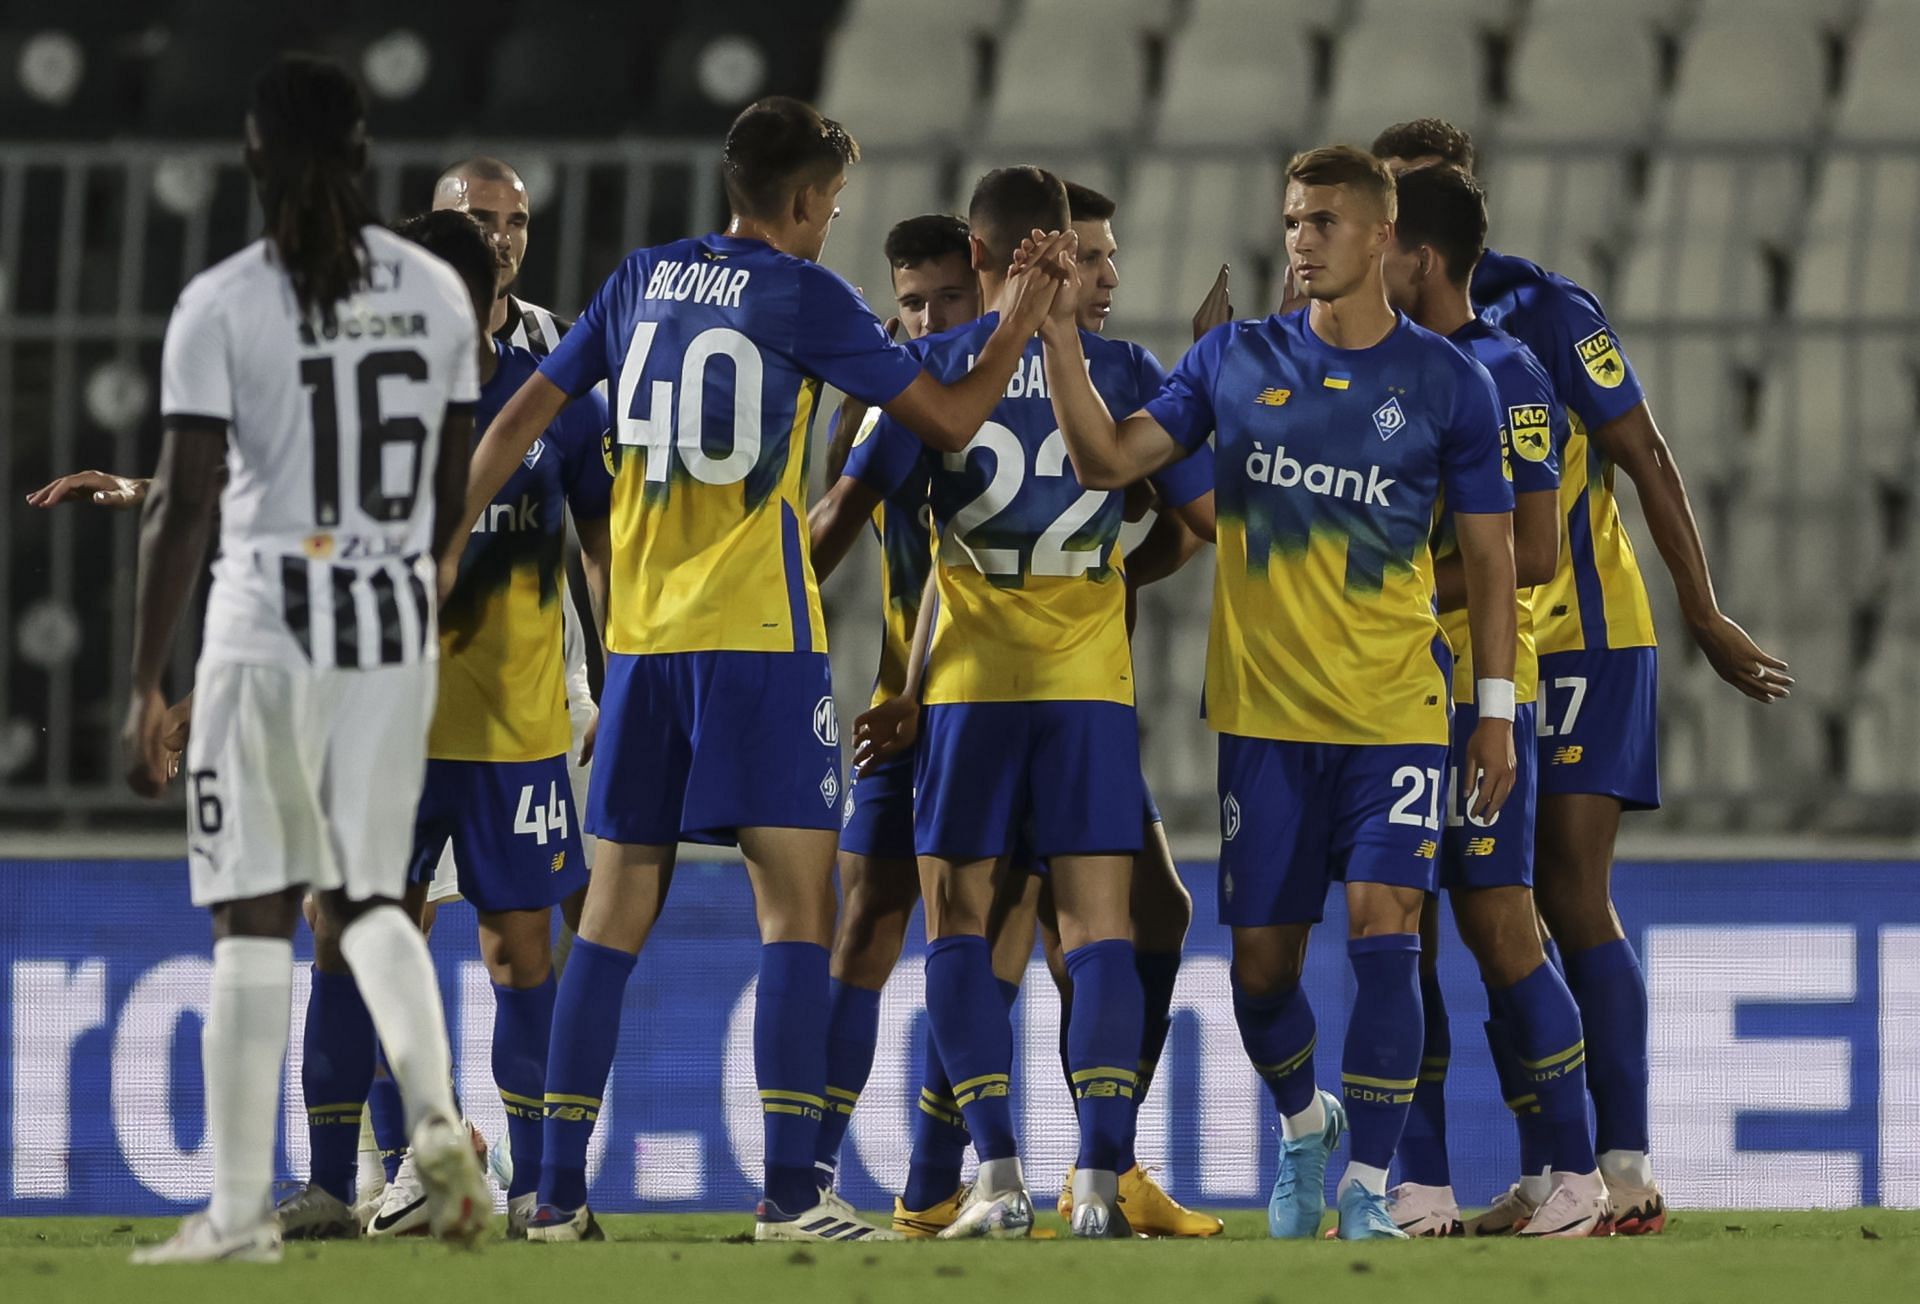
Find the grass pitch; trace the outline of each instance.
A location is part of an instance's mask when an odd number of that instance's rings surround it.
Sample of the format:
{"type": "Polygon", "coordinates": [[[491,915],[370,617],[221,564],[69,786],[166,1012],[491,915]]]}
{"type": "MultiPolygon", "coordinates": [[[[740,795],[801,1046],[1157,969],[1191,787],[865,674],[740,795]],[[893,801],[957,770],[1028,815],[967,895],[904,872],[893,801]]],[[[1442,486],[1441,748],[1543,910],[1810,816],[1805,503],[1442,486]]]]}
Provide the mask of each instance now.
{"type": "Polygon", "coordinates": [[[1225,1237],[1205,1242],[1075,1243],[1051,1214],[1041,1224],[1061,1238],[1023,1243],[923,1243],[800,1247],[750,1244],[750,1216],[615,1215],[603,1219],[610,1243],[567,1247],[493,1243],[472,1254],[422,1242],[289,1244],[284,1265],[134,1269],[126,1252],[172,1233],[172,1219],[61,1218],[0,1220],[0,1300],[30,1304],[69,1300],[140,1304],[234,1299],[256,1301],[444,1300],[592,1304],[599,1300],[724,1300],[771,1304],[1045,1300],[1106,1300],[1121,1304],[1323,1304],[1355,1298],[1421,1304],[1586,1304],[1791,1301],[1795,1304],[1920,1299],[1920,1212],[1875,1210],[1805,1213],[1688,1211],[1674,1214],[1663,1237],[1570,1243],[1469,1240],[1359,1245],[1269,1242],[1262,1210],[1229,1211],[1225,1237]]]}

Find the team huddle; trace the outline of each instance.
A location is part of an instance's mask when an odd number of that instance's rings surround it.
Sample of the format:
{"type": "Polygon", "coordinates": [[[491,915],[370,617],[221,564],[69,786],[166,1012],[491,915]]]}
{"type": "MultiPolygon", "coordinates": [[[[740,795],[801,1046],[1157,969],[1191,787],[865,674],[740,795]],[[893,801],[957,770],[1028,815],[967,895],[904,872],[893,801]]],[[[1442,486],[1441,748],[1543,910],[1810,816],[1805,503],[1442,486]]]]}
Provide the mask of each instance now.
{"type": "Polygon", "coordinates": [[[1011,1111],[1012,1005],[1038,933],[1061,996],[1061,1060],[1080,1135],[1060,1209],[1076,1237],[1214,1236],[1221,1223],[1172,1200],[1134,1155],[1134,1122],[1162,1053],[1191,908],[1143,777],[1130,641],[1135,589],[1216,548],[1204,713],[1219,737],[1218,919],[1231,932],[1233,1015],[1283,1131],[1267,1224],[1276,1239],[1319,1236],[1334,1151],[1349,1148],[1333,1197],[1342,1239],[1501,1233],[1541,1239],[1659,1232],[1667,1215],[1649,1162],[1646,986],[1607,889],[1619,812],[1656,806],[1654,633],[1647,594],[1613,495],[1616,468],[1633,478],[1692,634],[1721,676],[1760,702],[1784,696],[1792,680],[1717,607],[1682,482],[1599,302],[1567,279],[1488,249],[1486,205],[1467,136],[1433,119],[1295,156],[1284,173],[1289,303],[1270,318],[1233,320],[1224,267],[1175,366],[1107,334],[1126,213],[1090,189],[1030,165],[987,172],[962,217],[905,214],[886,239],[897,325],[818,261],[860,150],[842,126],[780,96],[745,109],[725,142],[728,229],[631,253],[570,327],[508,293],[526,240],[526,194],[509,167],[475,159],[442,177],[432,213],[387,230],[359,195],[366,141],[358,88],[329,63],[287,57],[256,84],[247,141],[269,234],[186,286],[162,353],[163,450],[143,522],[129,746],[141,791],[186,771],[192,898],[213,912],[216,944],[205,1052],[214,1201],[144,1260],[277,1259],[283,1237],[484,1233],[492,1196],[449,1084],[448,1034],[422,932],[422,904],[455,891],[474,903],[496,1003],[492,1064],[506,1113],[508,1236],[552,1243],[599,1239],[586,1178],[630,974],[666,902],[681,841],[739,846],[762,940],[752,1038],[766,1149],[756,1240],[1026,1237],[1035,1225],[1011,1111]],[[835,1192],[839,1152],[874,1060],[880,1001],[916,899],[925,902],[927,1037],[908,1174],[889,1229],[867,1221],[835,1192]],[[1464,1221],[1449,1178],[1444,1097],[1451,1028],[1435,973],[1441,888],[1487,988],[1486,1039],[1519,1134],[1522,1172],[1485,1214],[1464,1221]],[[870,529],[881,545],[883,654],[843,773],[819,585],[870,529]],[[294,929],[304,907],[317,938],[303,1068],[314,1168],[299,1194],[272,1205],[274,1122],[287,1039],[294,929]],[[1316,1078],[1317,1025],[1300,976],[1332,883],[1344,883],[1354,998],[1335,1083],[1316,1078]],[[220,539],[192,703],[168,710],[160,675],[219,497],[220,539]],[[587,697],[562,552],[570,517],[606,668],[597,718],[587,697]],[[848,396],[830,423],[828,491],[809,508],[809,438],[827,386],[848,396]],[[386,1159],[384,1193],[354,1190],[363,1111],[386,1159]],[[560,965],[549,942],[556,905],[576,935],[560,965]],[[1121,524],[1152,511],[1154,526],[1123,558],[1121,524]]]}

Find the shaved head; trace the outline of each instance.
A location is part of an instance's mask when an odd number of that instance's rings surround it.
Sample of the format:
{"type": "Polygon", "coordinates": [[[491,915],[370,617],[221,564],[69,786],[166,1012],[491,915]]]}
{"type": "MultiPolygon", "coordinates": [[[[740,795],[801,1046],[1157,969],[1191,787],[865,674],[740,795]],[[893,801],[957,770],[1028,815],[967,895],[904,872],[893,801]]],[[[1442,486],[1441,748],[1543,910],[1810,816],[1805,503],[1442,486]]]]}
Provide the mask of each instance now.
{"type": "Polygon", "coordinates": [[[455,164],[442,173],[435,185],[432,200],[433,210],[453,210],[469,214],[479,223],[493,245],[499,269],[498,296],[504,299],[517,280],[525,252],[530,213],[528,193],[518,173],[506,162],[487,156],[475,156],[455,164]]]}

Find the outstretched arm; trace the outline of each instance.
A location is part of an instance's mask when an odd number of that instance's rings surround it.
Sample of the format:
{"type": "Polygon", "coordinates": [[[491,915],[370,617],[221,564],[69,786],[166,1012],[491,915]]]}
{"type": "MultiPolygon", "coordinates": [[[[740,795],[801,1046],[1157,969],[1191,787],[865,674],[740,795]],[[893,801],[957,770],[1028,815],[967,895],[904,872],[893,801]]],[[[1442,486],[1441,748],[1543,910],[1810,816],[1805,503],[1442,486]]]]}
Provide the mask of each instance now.
{"type": "Polygon", "coordinates": [[[136,576],[136,602],[131,699],[123,735],[129,785],[142,796],[156,796],[170,776],[166,740],[170,731],[167,707],[160,688],[160,678],[178,623],[200,572],[225,456],[227,424],[213,419],[173,419],[166,425],[159,464],[144,511],[136,576]]]}
{"type": "Polygon", "coordinates": [[[1719,608],[1702,542],[1681,473],[1645,402],[1641,402],[1589,434],[1593,444],[1633,480],[1651,534],[1674,584],[1681,611],[1698,646],[1721,677],[1754,700],[1767,703],[1786,697],[1794,681],[1786,672],[1788,663],[1762,650],[1746,631],[1719,608]]]}
{"type": "Polygon", "coordinates": [[[95,505],[118,509],[136,509],[146,500],[151,480],[121,476],[96,470],[88,470],[65,475],[28,494],[27,501],[31,507],[49,508],[67,501],[79,501],[84,498],[95,505]]]}

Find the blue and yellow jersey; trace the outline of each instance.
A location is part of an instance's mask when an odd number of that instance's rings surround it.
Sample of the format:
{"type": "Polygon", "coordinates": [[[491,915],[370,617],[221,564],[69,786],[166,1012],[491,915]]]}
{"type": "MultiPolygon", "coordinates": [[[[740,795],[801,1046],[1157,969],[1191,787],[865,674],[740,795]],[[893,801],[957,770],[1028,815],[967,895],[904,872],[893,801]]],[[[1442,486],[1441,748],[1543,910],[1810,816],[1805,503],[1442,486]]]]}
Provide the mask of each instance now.
{"type": "MultiPolygon", "coordinates": [[[[459,581],[442,610],[438,700],[427,746],[433,759],[501,762],[540,760],[567,753],[571,745],[564,648],[564,512],[570,509],[579,520],[606,518],[612,479],[604,442],[609,427],[605,398],[591,391],[567,405],[532,447],[475,525],[462,557],[459,581]]],[[[481,390],[475,413],[475,441],[512,395],[535,373],[539,361],[529,351],[495,341],[497,369],[481,390]]]]}
{"type": "Polygon", "coordinates": [[[633,252],[541,366],[541,373],[569,394],[580,395],[602,380],[610,381],[616,455],[610,526],[613,551],[606,648],[622,655],[704,651],[825,652],[827,639],[803,521],[812,417],[824,382],[877,406],[898,397],[920,370],[844,280],[817,264],[785,254],[758,240],[710,235],[633,252]]]}
{"type": "Polygon", "coordinates": [[[1216,579],[1206,683],[1207,718],[1217,731],[1249,737],[1348,745],[1447,744],[1449,732],[1449,652],[1436,616],[1430,541],[1443,488],[1455,510],[1478,513],[1511,511],[1493,383],[1484,368],[1450,343],[1402,318],[1383,342],[1361,351],[1338,349],[1318,339],[1304,310],[1286,316],[1229,323],[1210,332],[1190,350],[1145,410],[1185,447],[1196,449],[1215,432],[1217,540],[1216,579]]]}
{"type": "Polygon", "coordinates": [[[1541,362],[1571,418],[1560,492],[1563,527],[1562,552],[1555,579],[1536,593],[1535,623],[1539,653],[1652,646],[1656,640],[1648,594],[1614,496],[1615,467],[1590,441],[1587,434],[1622,415],[1645,400],[1640,384],[1597,300],[1582,287],[1529,261],[1488,251],[1476,268],[1471,287],[1473,301],[1484,319],[1522,340],[1541,362]]]}
{"type": "MultiPolygon", "coordinates": [[[[1568,436],[1567,418],[1543,367],[1525,345],[1506,333],[1476,318],[1447,337],[1487,369],[1495,386],[1514,494],[1557,491],[1561,480],[1560,457],[1568,436]]],[[[1522,588],[1517,595],[1517,643],[1513,678],[1518,702],[1533,702],[1537,696],[1538,669],[1533,623],[1534,588],[1522,588]]],[[[1464,607],[1440,613],[1440,619],[1454,656],[1453,697],[1456,702],[1471,703],[1476,700],[1468,615],[1464,607]]],[[[1435,536],[1434,554],[1437,561],[1458,549],[1451,511],[1446,513],[1435,536]]]]}
{"type": "Polygon", "coordinates": [[[881,654],[871,704],[897,696],[904,690],[911,642],[931,564],[931,527],[924,476],[908,476],[889,491],[873,485],[884,474],[875,468],[873,436],[882,414],[878,409],[869,409],[855,438],[844,472],[883,495],[873,514],[872,524],[880,543],[883,619],[881,654]]]}
{"type": "MultiPolygon", "coordinates": [[[[1116,549],[1123,515],[1122,494],[1084,489],[1075,476],[1048,395],[1041,343],[1031,340],[1004,397],[964,450],[944,455],[930,454],[908,430],[883,416],[873,436],[861,479],[886,494],[913,479],[926,485],[937,541],[936,613],[922,698],[928,704],[1022,701],[1091,700],[1133,704],[1133,673],[1124,620],[1124,584],[1116,549]]],[[[1081,332],[1094,386],[1117,417],[1136,411],[1160,386],[1165,372],[1141,346],[1081,332]]],[[[996,313],[913,344],[929,372],[948,383],[966,374],[999,321],[996,313]]]]}

